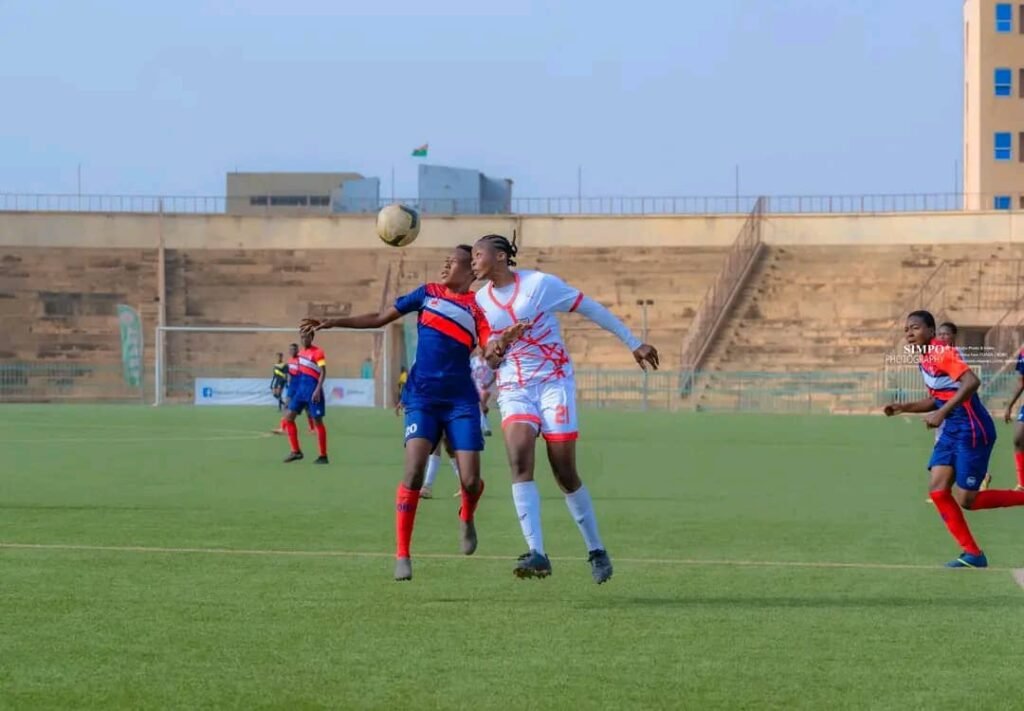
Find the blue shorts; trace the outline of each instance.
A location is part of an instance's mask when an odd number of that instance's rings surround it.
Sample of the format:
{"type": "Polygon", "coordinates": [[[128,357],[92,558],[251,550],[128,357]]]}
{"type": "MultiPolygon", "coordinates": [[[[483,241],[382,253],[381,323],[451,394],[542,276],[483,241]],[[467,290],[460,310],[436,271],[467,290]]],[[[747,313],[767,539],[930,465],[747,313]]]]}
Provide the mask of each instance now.
{"type": "Polygon", "coordinates": [[[322,393],[319,401],[315,403],[312,399],[312,393],[298,393],[289,397],[288,402],[288,409],[297,414],[301,414],[303,410],[307,410],[309,416],[318,419],[323,418],[325,414],[325,403],[326,395],[322,393]]]}
{"type": "Polygon", "coordinates": [[[969,441],[964,441],[958,438],[940,436],[936,442],[927,469],[937,466],[950,466],[954,468],[957,486],[961,489],[969,491],[978,491],[988,471],[990,458],[994,446],[994,440],[989,443],[972,447],[969,441]]]}
{"type": "Polygon", "coordinates": [[[442,404],[409,403],[405,405],[405,441],[416,438],[427,439],[435,448],[443,433],[455,451],[482,451],[484,447],[480,418],[480,408],[477,402],[470,403],[442,404]]]}

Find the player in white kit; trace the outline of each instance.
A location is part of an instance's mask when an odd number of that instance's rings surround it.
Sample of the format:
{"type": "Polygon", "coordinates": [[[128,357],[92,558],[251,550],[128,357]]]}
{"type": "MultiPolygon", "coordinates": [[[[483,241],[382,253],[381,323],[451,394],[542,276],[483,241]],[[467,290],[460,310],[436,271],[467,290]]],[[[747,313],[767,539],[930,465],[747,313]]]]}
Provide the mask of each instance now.
{"type": "Polygon", "coordinates": [[[612,577],[613,568],[600,536],[591,499],[576,470],[575,445],[578,434],[573,368],[560,332],[556,312],[578,312],[618,337],[630,349],[641,368],[659,366],[657,349],[642,342],[611,312],[555,276],[535,271],[515,270],[516,243],[498,235],[487,235],[474,244],[472,267],[476,277],[490,282],[476,293],[476,301],[483,310],[494,335],[484,354],[491,365],[497,366],[498,403],[513,482],[513,499],[529,551],[520,557],[514,572],[519,578],[548,577],[552,567],[544,548],[540,514],[540,495],[534,479],[535,441],[538,434],[545,438],[548,458],[556,480],[566,497],[566,503],[586,543],[593,578],[599,585],[612,577]],[[518,338],[503,352],[496,339],[508,331],[518,338]]]}

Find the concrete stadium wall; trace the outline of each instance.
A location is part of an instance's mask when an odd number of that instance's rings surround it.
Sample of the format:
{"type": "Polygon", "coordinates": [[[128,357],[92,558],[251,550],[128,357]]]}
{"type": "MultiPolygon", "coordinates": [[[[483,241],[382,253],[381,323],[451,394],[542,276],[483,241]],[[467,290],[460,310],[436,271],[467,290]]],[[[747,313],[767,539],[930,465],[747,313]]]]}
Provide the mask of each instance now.
{"type": "MultiPolygon", "coordinates": [[[[0,212],[0,245],[24,247],[74,247],[141,248],[156,247],[162,237],[168,249],[389,249],[375,237],[374,216],[352,215],[313,217],[136,214],[0,212]]],[[[532,216],[516,217],[459,216],[426,218],[416,247],[444,247],[472,240],[491,231],[510,235],[513,228],[518,229],[524,248],[641,246],[720,247],[732,244],[745,218],[732,216],[532,216]]],[[[972,212],[868,215],[771,215],[766,218],[763,237],[769,245],[871,245],[1024,242],[1024,215],[1013,212],[972,212]]]]}

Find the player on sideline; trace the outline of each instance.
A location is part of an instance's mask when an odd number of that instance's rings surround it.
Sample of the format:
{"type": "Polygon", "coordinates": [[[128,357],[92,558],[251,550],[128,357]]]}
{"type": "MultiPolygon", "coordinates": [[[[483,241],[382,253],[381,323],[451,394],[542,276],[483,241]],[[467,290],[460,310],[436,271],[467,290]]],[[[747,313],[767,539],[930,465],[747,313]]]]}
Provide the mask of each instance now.
{"type": "Polygon", "coordinates": [[[467,555],[474,553],[478,542],[473,515],[485,487],[480,475],[480,452],[483,447],[477,396],[469,368],[469,355],[479,342],[486,343],[489,337],[487,323],[470,290],[474,278],[470,266],[470,246],[458,246],[446,259],[439,283],[428,283],[397,299],[393,305],[380,313],[319,321],[308,318],[301,323],[304,331],[339,327],[359,329],[383,327],[409,313],[418,312],[418,339],[415,362],[402,391],[401,404],[405,412],[405,473],[396,493],[396,554],[395,579],[400,581],[412,579],[410,547],[416,513],[428,457],[444,433],[454,449],[461,476],[461,505],[459,511],[462,552],[467,555]]]}
{"type": "Polygon", "coordinates": [[[492,435],[487,416],[489,412],[489,403],[491,396],[491,390],[495,384],[496,376],[494,371],[480,352],[475,352],[471,359],[471,366],[475,383],[480,397],[481,425],[484,435],[488,437],[492,435]]]}
{"type": "MultiPolygon", "coordinates": [[[[1017,479],[1016,491],[1024,491],[1024,406],[1022,406],[1017,416],[1014,424],[1013,439],[1017,479]]],[[[1015,370],[1020,376],[1020,381],[1017,388],[1004,413],[1004,420],[1007,424],[1013,420],[1013,407],[1024,391],[1024,347],[1017,354],[1015,370]]]]}
{"type": "Polygon", "coordinates": [[[936,338],[934,317],[929,311],[910,312],[905,325],[906,340],[919,354],[919,366],[929,393],[929,398],[909,403],[890,403],[883,408],[887,417],[903,413],[922,413],[927,427],[940,429],[928,466],[930,473],[930,496],[949,531],[962,549],[962,554],[945,565],[954,568],[987,568],[987,558],[973,537],[961,508],[969,510],[991,509],[1024,505],[1024,491],[1006,490],[978,491],[986,472],[996,436],[994,423],[977,394],[981,382],[963,360],[957,350],[936,338]]]}
{"type": "Polygon", "coordinates": [[[641,367],[658,368],[658,351],[635,337],[627,327],[605,308],[555,276],[536,271],[514,271],[517,244],[500,235],[486,235],[473,248],[473,269],[476,277],[490,282],[476,293],[477,302],[486,314],[492,332],[505,342],[492,340],[484,352],[489,363],[498,367],[498,401],[513,484],[513,501],[529,551],[520,557],[513,573],[520,578],[545,577],[551,574],[551,563],[545,552],[541,524],[539,491],[534,480],[535,441],[539,433],[544,437],[551,469],[585,541],[593,578],[599,585],[612,577],[613,567],[600,536],[591,499],[576,470],[577,413],[572,365],[560,333],[556,312],[578,312],[623,340],[641,367]]]}
{"type": "Polygon", "coordinates": [[[284,462],[288,463],[305,458],[299,445],[295,418],[306,409],[314,425],[318,440],[319,456],[315,464],[328,464],[327,449],[327,434],[323,420],[325,413],[325,396],[323,390],[323,385],[326,378],[326,359],[323,350],[313,344],[314,335],[312,330],[301,332],[302,349],[297,353],[297,370],[294,388],[290,385],[293,395],[289,398],[288,411],[285,418],[284,426],[292,450],[284,462]]]}
{"type": "MultiPolygon", "coordinates": [[[[298,383],[298,359],[299,345],[292,342],[289,346],[289,359],[286,364],[286,380],[283,393],[283,401],[286,408],[295,395],[295,388],[298,383]]],[[[286,434],[286,428],[287,416],[281,418],[280,424],[278,429],[273,431],[273,433],[282,435],[286,434]]],[[[315,433],[315,426],[311,417],[307,413],[307,417],[310,431],[315,433]]]]}
{"type": "Polygon", "coordinates": [[[277,353],[277,360],[274,364],[272,370],[272,378],[270,386],[272,395],[277,402],[278,410],[280,413],[284,406],[282,399],[282,392],[287,380],[287,371],[288,367],[284,360],[283,353],[277,353]]]}

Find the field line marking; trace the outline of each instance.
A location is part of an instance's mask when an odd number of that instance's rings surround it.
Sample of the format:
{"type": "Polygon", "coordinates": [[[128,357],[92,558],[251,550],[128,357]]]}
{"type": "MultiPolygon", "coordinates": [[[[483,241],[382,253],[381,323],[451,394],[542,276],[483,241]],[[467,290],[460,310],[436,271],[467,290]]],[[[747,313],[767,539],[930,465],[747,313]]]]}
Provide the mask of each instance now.
{"type": "Polygon", "coordinates": [[[13,443],[22,444],[85,443],[105,444],[110,443],[152,443],[156,441],[163,442],[202,442],[225,441],[249,441],[267,438],[274,436],[271,432],[259,432],[254,431],[244,434],[209,436],[204,435],[171,437],[165,436],[135,437],[59,437],[43,439],[0,439],[0,444],[9,444],[13,443]]]}
{"type": "MultiPolygon", "coordinates": [[[[365,558],[388,559],[395,557],[393,553],[329,550],[246,549],[187,547],[114,546],[80,544],[0,543],[0,549],[17,550],[40,550],[156,554],[203,554],[207,555],[327,558],[365,558]]],[[[941,565],[889,564],[881,563],[773,561],[738,560],[711,560],[676,558],[614,558],[616,562],[641,565],[747,567],[880,570],[945,570],[941,565]]],[[[479,555],[467,556],[456,554],[434,553],[421,553],[415,558],[450,560],[472,558],[493,561],[514,561],[514,556],[479,555]]],[[[556,562],[578,562],[583,558],[563,557],[551,557],[556,562]]],[[[991,567],[986,570],[1006,572],[1012,569],[991,567]]],[[[1022,579],[1018,581],[1024,587],[1024,570],[1014,572],[1021,573],[1022,579]]]]}

